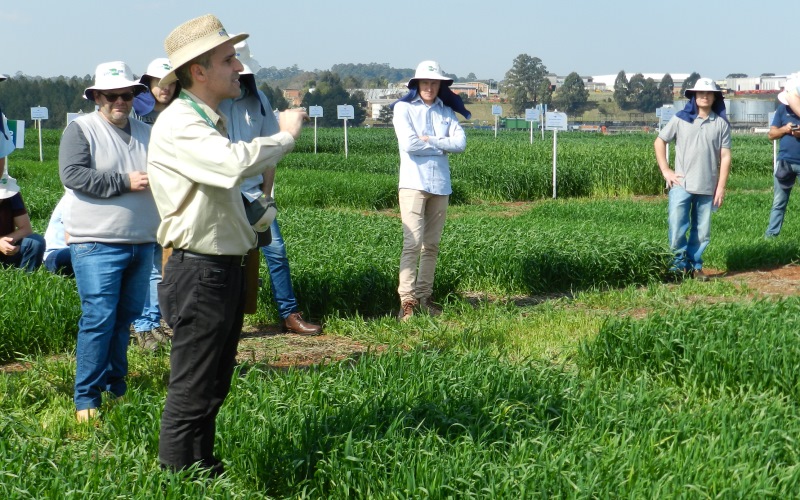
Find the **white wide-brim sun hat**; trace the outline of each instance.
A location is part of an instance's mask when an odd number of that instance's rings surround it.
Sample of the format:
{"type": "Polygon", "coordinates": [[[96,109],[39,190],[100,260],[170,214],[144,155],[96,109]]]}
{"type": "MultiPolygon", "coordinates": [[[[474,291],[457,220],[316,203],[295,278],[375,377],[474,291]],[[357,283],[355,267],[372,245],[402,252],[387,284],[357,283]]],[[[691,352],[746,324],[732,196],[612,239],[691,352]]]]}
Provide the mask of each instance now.
{"type": "Polygon", "coordinates": [[[157,58],[150,62],[144,74],[139,79],[140,83],[145,83],[143,80],[147,79],[148,77],[160,80],[170,72],[173,68],[168,58],[157,58]]]}
{"type": "Polygon", "coordinates": [[[714,92],[722,94],[722,92],[718,85],[710,78],[699,78],[691,89],[687,89],[683,92],[685,97],[690,98],[692,94],[699,91],[703,91],[714,92]]]}
{"type": "Polygon", "coordinates": [[[251,53],[248,45],[246,41],[242,41],[235,44],[236,54],[237,59],[242,63],[244,70],[239,74],[255,74],[262,68],[256,59],[254,59],[251,53]]]}
{"type": "Polygon", "coordinates": [[[11,177],[5,172],[0,180],[0,199],[5,199],[10,198],[21,191],[15,179],[11,177]]]}
{"type": "Polygon", "coordinates": [[[96,69],[95,74],[95,84],[85,89],[84,96],[88,101],[94,101],[94,90],[113,90],[133,87],[135,94],[150,90],[147,87],[136,80],[129,66],[125,63],[121,61],[113,61],[99,64],[96,69]]]}
{"type": "Polygon", "coordinates": [[[411,88],[414,82],[421,79],[434,80],[441,80],[445,86],[449,86],[453,83],[452,79],[445,76],[440,66],[436,61],[426,60],[419,63],[416,69],[414,77],[407,82],[406,87],[411,88]]]}
{"type": "Polygon", "coordinates": [[[187,21],[176,28],[168,35],[164,42],[166,52],[173,69],[162,78],[159,86],[163,87],[177,80],[175,70],[197,57],[229,41],[235,44],[247,38],[250,35],[244,32],[230,37],[218,18],[210,14],[187,21]]]}

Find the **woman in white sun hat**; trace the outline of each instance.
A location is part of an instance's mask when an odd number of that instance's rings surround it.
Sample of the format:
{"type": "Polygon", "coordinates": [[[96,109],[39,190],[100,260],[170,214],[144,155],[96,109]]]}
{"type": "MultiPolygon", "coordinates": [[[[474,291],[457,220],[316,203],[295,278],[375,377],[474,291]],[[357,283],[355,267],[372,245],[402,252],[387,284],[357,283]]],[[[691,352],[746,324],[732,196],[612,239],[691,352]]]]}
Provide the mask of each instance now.
{"type": "Polygon", "coordinates": [[[731,163],[731,133],[725,110],[724,97],[721,90],[711,78],[699,78],[692,89],[685,90],[685,96],[690,99],[685,108],[677,113],[660,132],[654,144],[656,159],[669,189],[668,221],[669,231],[669,244],[674,256],[670,272],[676,279],[689,275],[700,281],[709,280],[703,269],[702,254],[710,241],[711,213],[722,205],[731,163]],[[674,172],[670,167],[666,157],[666,145],[675,140],[674,172]]]}
{"type": "Polygon", "coordinates": [[[393,123],[398,142],[400,155],[399,182],[399,204],[403,227],[403,248],[401,253],[398,292],[401,305],[397,320],[405,321],[412,317],[416,310],[435,316],[442,312],[432,299],[434,278],[440,242],[445,222],[449,198],[452,191],[448,154],[462,153],[466,147],[466,137],[455,113],[459,112],[468,118],[469,114],[460,98],[449,89],[454,80],[445,75],[436,61],[423,61],[418,65],[414,76],[408,83],[409,93],[393,104],[393,123]]]}

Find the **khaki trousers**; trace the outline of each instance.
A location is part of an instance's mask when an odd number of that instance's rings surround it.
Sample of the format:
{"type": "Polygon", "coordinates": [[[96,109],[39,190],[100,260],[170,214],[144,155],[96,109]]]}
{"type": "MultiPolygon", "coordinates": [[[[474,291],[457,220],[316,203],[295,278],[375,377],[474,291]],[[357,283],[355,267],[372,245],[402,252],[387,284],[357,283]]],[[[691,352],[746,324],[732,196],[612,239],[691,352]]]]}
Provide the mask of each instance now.
{"type": "Polygon", "coordinates": [[[413,299],[420,300],[432,296],[435,271],[440,241],[446,218],[449,195],[435,195],[423,191],[408,189],[399,189],[399,204],[403,227],[403,249],[401,254],[398,292],[401,302],[413,299]]]}

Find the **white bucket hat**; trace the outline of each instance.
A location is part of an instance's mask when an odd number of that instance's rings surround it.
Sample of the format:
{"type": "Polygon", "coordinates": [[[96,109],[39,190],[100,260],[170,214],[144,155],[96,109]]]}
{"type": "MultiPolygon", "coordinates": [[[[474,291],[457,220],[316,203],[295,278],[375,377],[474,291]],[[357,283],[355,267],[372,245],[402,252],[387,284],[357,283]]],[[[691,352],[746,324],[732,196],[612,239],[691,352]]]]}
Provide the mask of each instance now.
{"type": "Polygon", "coordinates": [[[8,79],[8,76],[4,74],[0,74],[0,82],[5,80],[8,79]]]}
{"type": "Polygon", "coordinates": [[[96,69],[95,74],[95,84],[84,91],[84,97],[90,101],[94,101],[94,90],[112,90],[130,87],[134,87],[134,93],[137,94],[149,90],[146,86],[135,80],[132,72],[129,66],[125,63],[121,61],[114,61],[99,64],[96,69]]]}
{"type": "Polygon", "coordinates": [[[188,21],[175,28],[166,38],[164,44],[167,55],[174,68],[162,78],[159,86],[165,86],[177,80],[175,70],[195,58],[231,40],[234,44],[247,38],[249,35],[245,33],[230,36],[218,18],[209,14],[188,21]]]}
{"type": "Polygon", "coordinates": [[[427,60],[422,62],[417,66],[414,77],[407,82],[406,86],[410,88],[415,81],[420,79],[437,80],[442,81],[445,86],[450,86],[454,81],[444,75],[437,61],[427,60]]]}
{"type": "Polygon", "coordinates": [[[173,68],[168,58],[157,58],[150,62],[145,73],[140,78],[139,82],[145,84],[145,81],[148,77],[160,80],[170,72],[173,68]]]}
{"type": "Polygon", "coordinates": [[[19,192],[20,190],[16,180],[8,175],[7,170],[0,179],[0,199],[5,199],[10,198],[19,192]]]}
{"type": "Polygon", "coordinates": [[[722,91],[716,83],[710,78],[699,78],[695,83],[693,88],[685,90],[684,95],[685,97],[690,98],[695,92],[702,91],[716,92],[722,95],[722,91]]]}
{"type": "Polygon", "coordinates": [[[256,74],[261,68],[260,64],[252,56],[248,45],[246,41],[242,41],[235,44],[236,54],[237,59],[241,62],[245,69],[239,74],[256,74]]]}

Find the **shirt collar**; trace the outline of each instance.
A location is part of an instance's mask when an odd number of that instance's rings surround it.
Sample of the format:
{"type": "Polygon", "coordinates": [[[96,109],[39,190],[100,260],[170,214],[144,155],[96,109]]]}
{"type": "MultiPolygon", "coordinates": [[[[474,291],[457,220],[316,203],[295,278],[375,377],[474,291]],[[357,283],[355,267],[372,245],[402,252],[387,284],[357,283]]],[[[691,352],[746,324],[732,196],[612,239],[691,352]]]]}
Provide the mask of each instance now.
{"type": "Polygon", "coordinates": [[[225,127],[227,122],[224,116],[221,115],[216,112],[206,104],[198,97],[196,95],[185,89],[182,89],[182,91],[189,95],[194,102],[198,104],[201,108],[214,123],[218,128],[221,122],[222,126],[225,127]]]}
{"type": "MultiPolygon", "coordinates": [[[[411,102],[414,103],[418,102],[423,104],[426,105],[419,94],[418,92],[417,94],[411,102]]],[[[438,96],[435,98],[435,102],[429,107],[438,106],[436,105],[442,106],[443,104],[440,98],[438,96]]]]}

